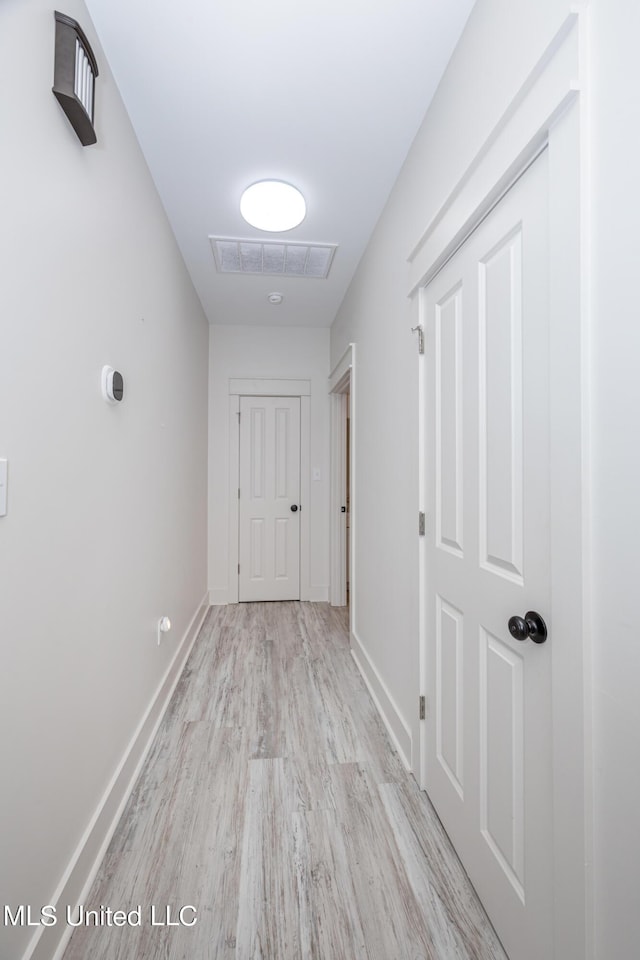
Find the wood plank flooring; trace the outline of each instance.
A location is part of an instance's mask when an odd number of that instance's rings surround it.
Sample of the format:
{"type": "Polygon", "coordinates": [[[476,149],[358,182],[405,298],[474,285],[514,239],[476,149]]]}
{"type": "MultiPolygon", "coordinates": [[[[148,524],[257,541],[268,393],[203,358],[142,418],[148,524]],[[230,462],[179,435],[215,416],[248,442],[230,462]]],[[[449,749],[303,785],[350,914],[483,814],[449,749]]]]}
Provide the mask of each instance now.
{"type": "MultiPolygon", "coordinates": [[[[364,960],[507,960],[504,953],[431,806],[394,751],[379,716],[350,655],[345,610],[311,603],[255,603],[211,608],[84,909],[139,910],[125,926],[76,926],[63,960],[364,960]],[[197,909],[196,924],[179,925],[179,909],[188,905],[197,909]]],[[[195,914],[185,909],[182,917],[188,924],[195,914]]]]}

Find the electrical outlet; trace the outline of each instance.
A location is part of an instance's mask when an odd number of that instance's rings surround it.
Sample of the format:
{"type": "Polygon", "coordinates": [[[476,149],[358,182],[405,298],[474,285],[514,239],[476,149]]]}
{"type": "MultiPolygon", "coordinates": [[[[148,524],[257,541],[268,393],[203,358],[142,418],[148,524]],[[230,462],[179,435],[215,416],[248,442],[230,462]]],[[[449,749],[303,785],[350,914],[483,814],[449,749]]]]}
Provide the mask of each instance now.
{"type": "Polygon", "coordinates": [[[8,476],[8,461],[5,459],[0,459],[0,517],[7,515],[7,498],[8,476]]]}

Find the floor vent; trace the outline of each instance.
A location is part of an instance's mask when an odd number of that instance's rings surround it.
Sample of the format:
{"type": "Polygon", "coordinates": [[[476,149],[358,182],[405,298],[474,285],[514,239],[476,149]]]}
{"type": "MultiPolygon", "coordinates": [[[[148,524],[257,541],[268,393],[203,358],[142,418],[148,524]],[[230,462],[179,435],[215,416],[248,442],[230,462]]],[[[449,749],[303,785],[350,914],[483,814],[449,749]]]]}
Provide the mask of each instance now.
{"type": "Polygon", "coordinates": [[[337,245],[295,242],[267,241],[259,241],[209,236],[218,273],[271,275],[316,279],[327,279],[337,245]]]}

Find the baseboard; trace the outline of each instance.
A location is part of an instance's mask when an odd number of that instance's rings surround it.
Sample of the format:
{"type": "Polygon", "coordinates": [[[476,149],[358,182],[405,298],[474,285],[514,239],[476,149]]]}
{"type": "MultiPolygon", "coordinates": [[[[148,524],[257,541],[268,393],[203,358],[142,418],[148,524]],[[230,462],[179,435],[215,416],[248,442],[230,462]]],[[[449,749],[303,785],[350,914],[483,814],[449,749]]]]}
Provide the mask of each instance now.
{"type": "MultiPolygon", "coordinates": [[[[196,611],[158,688],[94,814],[88,827],[73,855],[53,897],[48,901],[52,906],[63,905],[57,912],[59,917],[64,916],[67,904],[74,905],[85,902],[98,870],[139,774],[209,607],[209,599],[207,594],[196,611]]],[[[38,928],[21,960],[60,960],[74,929],[65,923],[38,928]]]]}
{"type": "Polygon", "coordinates": [[[412,741],[411,730],[407,725],[380,675],[356,633],[351,632],[351,653],[384,723],[388,733],[402,760],[407,770],[411,771],[412,741]]]}

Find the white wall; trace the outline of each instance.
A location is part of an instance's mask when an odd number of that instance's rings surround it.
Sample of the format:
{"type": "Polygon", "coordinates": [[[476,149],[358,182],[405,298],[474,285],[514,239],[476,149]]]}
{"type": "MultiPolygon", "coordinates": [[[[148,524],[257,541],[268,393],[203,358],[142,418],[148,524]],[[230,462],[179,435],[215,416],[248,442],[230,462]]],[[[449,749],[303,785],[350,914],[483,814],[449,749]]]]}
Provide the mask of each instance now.
{"type": "MultiPolygon", "coordinates": [[[[0,6],[0,213],[0,456],[9,458],[9,514],[0,520],[0,710],[3,741],[0,828],[0,903],[13,905],[54,903],[53,896],[137,729],[151,703],[206,592],[207,325],[82,0],[66,0],[64,11],[80,20],[98,56],[97,145],[83,148],[53,95],[54,6],[44,0],[4,0],[0,6]],[[100,374],[104,363],[116,365],[125,375],[125,400],[112,408],[101,399],[100,374]],[[156,620],[162,614],[170,615],[174,629],[160,648],[156,644],[156,620]]],[[[0,956],[21,958],[33,929],[0,929],[0,956]]],[[[76,892],[88,874],[86,864],[74,876],[76,892]]]]}
{"type": "MultiPolygon", "coordinates": [[[[476,153],[572,7],[569,0],[478,0],[450,65],[421,128],[332,329],[331,356],[334,364],[350,341],[357,343],[357,484],[353,505],[357,527],[357,630],[359,640],[402,715],[417,737],[416,700],[418,694],[417,505],[417,347],[409,328],[417,321],[406,298],[409,252],[476,153]]],[[[592,192],[594,220],[591,280],[593,285],[592,324],[593,608],[595,834],[594,887],[595,956],[600,960],[623,960],[640,954],[640,933],[637,922],[637,865],[640,860],[640,699],[637,692],[640,663],[636,605],[640,519],[638,434],[640,330],[631,280],[636,274],[640,139],[636,120],[640,70],[637,48],[640,10],[634,0],[593,0],[592,56],[593,66],[592,192]]]]}
{"type": "Polygon", "coordinates": [[[328,397],[329,353],[329,329],[216,325],[211,328],[209,376],[209,582],[211,603],[227,603],[229,587],[229,380],[235,378],[307,379],[311,381],[311,411],[310,466],[320,468],[321,480],[310,482],[310,581],[313,599],[326,600],[328,595],[329,402],[328,397]]]}

